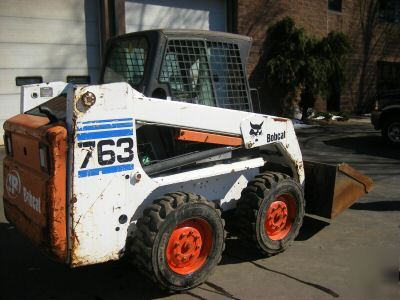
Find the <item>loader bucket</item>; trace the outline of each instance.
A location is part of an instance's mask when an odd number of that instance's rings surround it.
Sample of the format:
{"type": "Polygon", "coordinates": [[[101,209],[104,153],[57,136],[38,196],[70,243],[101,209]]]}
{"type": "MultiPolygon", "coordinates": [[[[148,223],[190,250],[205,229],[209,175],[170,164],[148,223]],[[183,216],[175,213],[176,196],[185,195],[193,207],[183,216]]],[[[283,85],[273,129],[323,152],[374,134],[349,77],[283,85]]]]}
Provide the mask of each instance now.
{"type": "Polygon", "coordinates": [[[371,178],[362,174],[347,164],[343,163],[336,165],[304,161],[306,182],[305,187],[306,212],[312,214],[326,218],[332,219],[349,207],[359,198],[372,190],[373,182],[371,178]]]}

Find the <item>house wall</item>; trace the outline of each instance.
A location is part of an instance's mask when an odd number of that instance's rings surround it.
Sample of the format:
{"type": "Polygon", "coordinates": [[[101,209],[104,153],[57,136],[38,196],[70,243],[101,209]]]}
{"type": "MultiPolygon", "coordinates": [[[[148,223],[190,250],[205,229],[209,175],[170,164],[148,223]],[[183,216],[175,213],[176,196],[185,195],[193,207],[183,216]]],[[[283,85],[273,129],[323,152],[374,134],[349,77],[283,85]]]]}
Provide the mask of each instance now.
{"type": "Polygon", "coordinates": [[[331,31],[342,31],[348,35],[352,47],[352,51],[348,58],[346,73],[347,83],[342,93],[339,110],[353,112],[365,112],[369,111],[377,92],[376,86],[378,61],[400,62],[400,24],[381,21],[373,9],[377,4],[377,0],[342,0],[342,10],[338,12],[328,10],[328,0],[283,0],[279,1],[269,0],[255,0],[251,1],[237,0],[237,33],[251,36],[254,41],[248,64],[248,70],[251,86],[259,88],[265,112],[275,113],[279,96],[265,90],[265,61],[262,56],[265,45],[267,27],[287,16],[292,17],[298,26],[303,27],[309,34],[319,37],[323,37],[331,31]]]}

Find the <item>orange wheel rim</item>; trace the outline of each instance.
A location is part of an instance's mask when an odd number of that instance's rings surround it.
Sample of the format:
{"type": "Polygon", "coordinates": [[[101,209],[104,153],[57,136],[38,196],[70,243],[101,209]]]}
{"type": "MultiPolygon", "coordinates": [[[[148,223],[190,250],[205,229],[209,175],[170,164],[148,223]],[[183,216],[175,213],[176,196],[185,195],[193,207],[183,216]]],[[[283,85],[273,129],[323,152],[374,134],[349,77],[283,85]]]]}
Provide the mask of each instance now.
{"type": "Polygon", "coordinates": [[[212,246],[212,239],[213,233],[210,224],[202,218],[192,218],[177,225],[172,232],[167,245],[166,252],[166,258],[169,268],[176,273],[183,275],[191,274],[201,268],[205,263],[210,253],[212,246]]]}
{"type": "Polygon", "coordinates": [[[296,215],[296,203],[292,195],[288,194],[283,194],[277,196],[267,209],[266,213],[264,226],[266,235],[272,240],[279,240],[283,239],[287,236],[291,229],[293,225],[296,215]]]}

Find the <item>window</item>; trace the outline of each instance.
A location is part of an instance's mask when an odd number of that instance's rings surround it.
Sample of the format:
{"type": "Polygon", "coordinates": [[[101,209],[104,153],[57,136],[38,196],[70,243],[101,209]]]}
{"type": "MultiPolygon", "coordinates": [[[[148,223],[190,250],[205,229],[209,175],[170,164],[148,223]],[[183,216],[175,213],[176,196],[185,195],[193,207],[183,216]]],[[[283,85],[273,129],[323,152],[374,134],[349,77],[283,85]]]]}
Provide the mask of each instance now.
{"type": "Polygon", "coordinates": [[[382,62],[378,62],[377,77],[377,91],[379,94],[384,93],[391,90],[400,90],[400,63],[390,62],[386,62],[380,61],[382,62]]]}
{"type": "Polygon", "coordinates": [[[90,84],[91,82],[90,76],[81,76],[79,75],[77,76],[70,75],[66,77],[67,83],[80,84],[90,84]]]}
{"type": "Polygon", "coordinates": [[[214,94],[213,93],[210,68],[209,68],[206,50],[203,40],[169,40],[166,53],[163,62],[160,74],[160,82],[169,83],[173,99],[176,100],[183,100],[190,102],[212,106],[216,106],[214,94]]]}
{"type": "Polygon", "coordinates": [[[166,53],[163,62],[159,78],[160,82],[168,83],[170,87],[173,99],[211,106],[215,106],[233,109],[249,111],[248,92],[246,82],[245,73],[242,67],[239,50],[237,44],[219,42],[215,42],[200,40],[169,40],[166,53]]]}
{"type": "Polygon", "coordinates": [[[104,75],[104,83],[120,82],[123,81],[127,82],[133,87],[137,87],[141,82],[144,76],[144,72],[148,54],[148,46],[147,41],[143,38],[133,38],[135,39],[124,40],[117,42],[109,54],[107,63],[106,63],[104,75]]]}
{"type": "Polygon", "coordinates": [[[240,110],[248,111],[249,109],[248,93],[246,84],[245,73],[242,67],[239,50],[237,44],[218,42],[207,42],[207,46],[209,54],[211,67],[217,98],[221,107],[240,110]]]}
{"type": "Polygon", "coordinates": [[[328,0],[328,8],[330,11],[334,11],[341,12],[342,10],[342,0],[328,0]]]}
{"type": "Polygon", "coordinates": [[[43,82],[43,80],[41,76],[26,76],[24,77],[16,77],[16,86],[20,86],[34,84],[39,84],[43,82]]]}
{"type": "Polygon", "coordinates": [[[379,18],[384,21],[396,23],[400,23],[400,0],[380,0],[379,3],[379,18]]]}

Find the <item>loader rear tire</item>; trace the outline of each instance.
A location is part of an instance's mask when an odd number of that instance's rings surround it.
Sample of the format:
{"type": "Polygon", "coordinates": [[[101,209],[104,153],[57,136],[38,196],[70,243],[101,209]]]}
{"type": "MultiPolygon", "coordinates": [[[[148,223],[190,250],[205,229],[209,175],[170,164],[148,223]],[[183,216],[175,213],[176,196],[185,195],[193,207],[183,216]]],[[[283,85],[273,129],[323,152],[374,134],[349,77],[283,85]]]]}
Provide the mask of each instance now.
{"type": "Polygon", "coordinates": [[[248,244],[256,246],[261,252],[269,256],[277,254],[287,249],[295,239],[298,234],[303,221],[305,204],[303,194],[299,184],[292,179],[287,174],[272,172],[266,172],[255,177],[242,192],[241,198],[239,199],[236,210],[236,216],[238,224],[238,236],[248,244]]]}
{"type": "Polygon", "coordinates": [[[216,208],[214,203],[197,194],[178,192],[168,194],[154,201],[150,207],[144,210],[143,216],[137,220],[136,232],[131,249],[133,256],[133,261],[140,271],[157,283],[163,288],[172,291],[181,291],[193,288],[203,283],[220,260],[225,244],[224,222],[221,216],[220,210],[216,208]]]}

